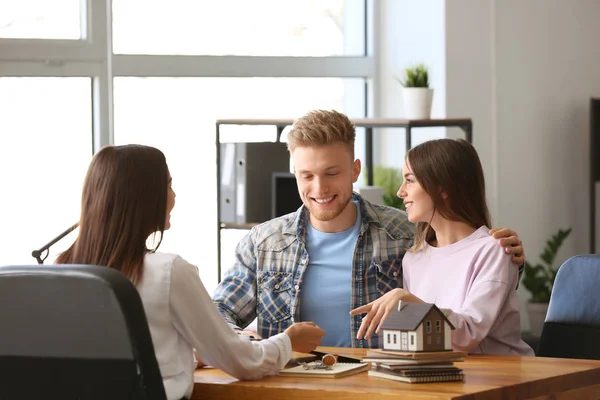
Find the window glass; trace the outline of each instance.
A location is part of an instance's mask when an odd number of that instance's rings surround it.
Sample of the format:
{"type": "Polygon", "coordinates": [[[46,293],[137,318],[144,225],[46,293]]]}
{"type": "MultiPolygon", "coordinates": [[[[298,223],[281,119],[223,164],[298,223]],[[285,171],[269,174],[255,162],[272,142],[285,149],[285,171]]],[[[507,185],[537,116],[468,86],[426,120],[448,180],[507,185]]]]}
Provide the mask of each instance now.
{"type": "Polygon", "coordinates": [[[113,0],[113,50],[118,54],[228,55],[271,56],[320,56],[365,55],[365,0],[221,0],[217,1],[201,0],[113,0]]]}
{"type": "MultiPolygon", "coordinates": [[[[89,78],[0,78],[0,107],[2,114],[0,121],[1,142],[0,149],[0,173],[3,189],[0,199],[2,214],[0,265],[17,264],[35,264],[36,260],[31,255],[32,250],[40,248],[78,221],[79,217],[82,182],[92,155],[91,83],[89,78]]],[[[47,263],[51,263],[59,251],[65,250],[74,240],[75,232],[51,247],[47,263]]]]}
{"type": "Polygon", "coordinates": [[[0,38],[45,39],[82,39],[81,26],[82,5],[86,0],[1,0],[0,5],[0,38]]]}

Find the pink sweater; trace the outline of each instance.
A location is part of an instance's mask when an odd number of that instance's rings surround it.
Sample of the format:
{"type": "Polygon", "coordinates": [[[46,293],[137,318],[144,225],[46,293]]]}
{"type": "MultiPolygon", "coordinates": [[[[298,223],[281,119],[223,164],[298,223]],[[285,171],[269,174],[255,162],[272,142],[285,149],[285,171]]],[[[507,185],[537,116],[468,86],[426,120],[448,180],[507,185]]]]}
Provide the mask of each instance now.
{"type": "Polygon", "coordinates": [[[403,260],[404,288],[427,303],[433,303],[445,311],[450,311],[448,318],[456,329],[452,333],[452,345],[454,349],[476,354],[534,355],[533,350],[521,339],[519,307],[516,289],[518,278],[518,269],[494,238],[488,234],[488,228],[483,226],[466,238],[451,245],[438,248],[427,245],[417,252],[407,252],[403,260]]]}

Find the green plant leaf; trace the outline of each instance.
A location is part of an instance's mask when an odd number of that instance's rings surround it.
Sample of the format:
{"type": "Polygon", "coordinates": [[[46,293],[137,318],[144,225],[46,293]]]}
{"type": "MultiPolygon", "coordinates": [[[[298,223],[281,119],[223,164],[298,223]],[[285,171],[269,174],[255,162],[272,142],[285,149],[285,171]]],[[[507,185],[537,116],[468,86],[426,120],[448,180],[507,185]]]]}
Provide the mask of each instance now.
{"type": "MultiPolygon", "coordinates": [[[[375,166],[373,170],[373,185],[384,188],[384,193],[383,200],[385,205],[397,208],[403,210],[405,209],[402,199],[397,197],[397,192],[402,183],[402,170],[394,167],[379,166],[375,166]]],[[[369,173],[365,168],[365,174],[369,173]]]]}
{"type": "Polygon", "coordinates": [[[412,87],[429,88],[429,78],[428,69],[425,65],[421,63],[411,67],[406,68],[404,72],[405,77],[403,79],[395,78],[405,87],[412,87]]]}
{"type": "Polygon", "coordinates": [[[544,303],[549,302],[550,297],[555,278],[558,271],[553,265],[559,250],[564,242],[571,233],[571,227],[565,230],[561,229],[548,239],[540,257],[544,264],[537,264],[533,265],[526,261],[524,267],[522,283],[527,290],[531,293],[531,297],[530,302],[539,303],[544,303]]]}

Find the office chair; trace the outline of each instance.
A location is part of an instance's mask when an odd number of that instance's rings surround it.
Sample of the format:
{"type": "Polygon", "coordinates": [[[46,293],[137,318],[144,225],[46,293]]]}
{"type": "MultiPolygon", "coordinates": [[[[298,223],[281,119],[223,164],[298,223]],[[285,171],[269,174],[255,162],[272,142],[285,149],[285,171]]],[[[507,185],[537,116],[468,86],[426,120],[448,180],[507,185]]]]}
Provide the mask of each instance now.
{"type": "Polygon", "coordinates": [[[537,355],[547,357],[590,359],[600,359],[600,298],[597,294],[600,290],[600,255],[581,255],[572,257],[563,263],[557,274],[552,291],[549,306],[540,339],[537,355]]]}
{"type": "Polygon", "coordinates": [[[50,398],[75,399],[167,399],[142,303],[135,286],[119,271],[107,267],[76,265],[0,266],[0,399],[33,399],[50,398]]]}

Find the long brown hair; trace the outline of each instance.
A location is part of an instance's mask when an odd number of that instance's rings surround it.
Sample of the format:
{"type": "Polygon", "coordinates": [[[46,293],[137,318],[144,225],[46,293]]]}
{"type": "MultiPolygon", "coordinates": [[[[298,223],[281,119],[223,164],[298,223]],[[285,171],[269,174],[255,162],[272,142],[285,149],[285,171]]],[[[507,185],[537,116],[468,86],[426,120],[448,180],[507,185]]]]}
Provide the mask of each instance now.
{"type": "Polygon", "coordinates": [[[73,245],[56,259],[57,264],[85,264],[106,266],[122,271],[135,285],[141,281],[143,274],[143,262],[146,252],[150,251],[145,244],[152,233],[160,232],[158,243],[151,251],[155,251],[160,244],[165,227],[169,173],[164,154],[156,148],[140,145],[111,146],[101,149],[92,159],[83,185],[79,233],[73,245]]]}
{"type": "MultiPolygon", "coordinates": [[[[483,169],[478,155],[474,147],[464,139],[440,139],[427,141],[409,150],[406,157],[414,175],[419,183],[432,199],[435,211],[442,217],[449,220],[464,222],[475,228],[483,226],[491,227],[490,216],[486,201],[485,184],[483,169]]],[[[425,241],[429,243],[435,239],[435,233],[428,222],[418,222],[416,226],[414,249],[418,250],[425,241]]]]}

